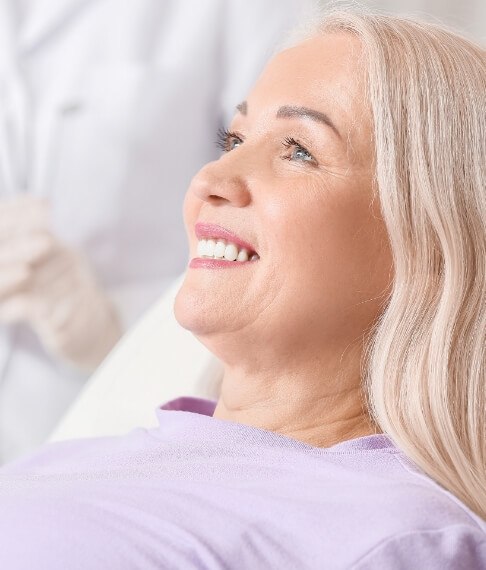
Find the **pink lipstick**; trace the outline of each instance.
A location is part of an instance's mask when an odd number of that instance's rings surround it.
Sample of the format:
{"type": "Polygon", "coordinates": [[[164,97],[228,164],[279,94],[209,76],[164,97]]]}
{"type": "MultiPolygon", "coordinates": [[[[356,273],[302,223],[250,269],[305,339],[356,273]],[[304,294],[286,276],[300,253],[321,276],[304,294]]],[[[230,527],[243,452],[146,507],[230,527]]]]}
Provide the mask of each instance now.
{"type": "Polygon", "coordinates": [[[199,222],[195,226],[195,234],[199,241],[198,252],[200,256],[192,259],[189,265],[190,268],[210,268],[219,269],[247,265],[259,259],[259,257],[254,248],[254,246],[231,231],[219,225],[199,222]],[[203,253],[205,249],[204,241],[200,240],[213,240],[217,245],[210,248],[210,252],[207,256],[203,253]],[[222,247],[220,242],[227,243],[226,247],[225,256],[223,257],[224,246],[222,247]],[[212,250],[216,251],[219,247],[219,252],[212,257],[212,250]],[[232,252],[228,254],[228,249],[232,252]]]}
{"type": "Polygon", "coordinates": [[[220,238],[235,244],[241,249],[242,248],[246,249],[250,255],[256,253],[255,249],[252,245],[229,230],[220,226],[214,224],[200,223],[196,223],[195,228],[195,234],[198,239],[220,238]]]}

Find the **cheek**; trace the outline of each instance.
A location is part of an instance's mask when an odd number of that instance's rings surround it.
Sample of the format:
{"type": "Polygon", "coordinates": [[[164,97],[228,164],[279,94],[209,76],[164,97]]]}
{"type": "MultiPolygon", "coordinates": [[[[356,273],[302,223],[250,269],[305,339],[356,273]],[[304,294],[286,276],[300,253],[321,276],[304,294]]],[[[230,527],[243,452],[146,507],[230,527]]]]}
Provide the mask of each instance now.
{"type": "Polygon", "coordinates": [[[310,187],[296,186],[281,192],[279,196],[264,207],[265,227],[272,228],[271,237],[271,258],[281,263],[285,262],[287,272],[302,276],[302,271],[320,273],[326,265],[334,266],[333,262],[341,256],[345,246],[349,228],[353,226],[353,222],[349,222],[351,213],[347,205],[322,188],[322,184],[316,183],[310,187]]]}
{"type": "Polygon", "coordinates": [[[371,195],[368,189],[326,188],[320,183],[300,194],[290,191],[287,197],[274,202],[266,208],[267,227],[272,227],[272,258],[285,274],[285,295],[288,305],[297,301],[303,311],[314,314],[319,314],[329,320],[334,318],[339,319],[346,313],[352,313],[357,319],[361,310],[364,321],[376,312],[376,305],[364,302],[381,293],[386,284],[389,273],[390,258],[384,225],[370,206],[371,195]]]}

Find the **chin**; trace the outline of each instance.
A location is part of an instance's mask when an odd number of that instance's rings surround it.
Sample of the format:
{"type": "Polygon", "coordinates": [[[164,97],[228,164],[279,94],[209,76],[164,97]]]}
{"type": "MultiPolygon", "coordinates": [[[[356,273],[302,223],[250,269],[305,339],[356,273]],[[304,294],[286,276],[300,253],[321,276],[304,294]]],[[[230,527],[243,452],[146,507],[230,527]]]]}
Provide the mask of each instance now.
{"type": "Polygon", "coordinates": [[[214,305],[215,300],[212,294],[209,299],[207,293],[196,289],[184,281],[176,296],[174,304],[174,314],[176,319],[181,326],[198,336],[212,333],[221,329],[222,323],[220,322],[221,316],[221,308],[215,308],[214,305]]]}

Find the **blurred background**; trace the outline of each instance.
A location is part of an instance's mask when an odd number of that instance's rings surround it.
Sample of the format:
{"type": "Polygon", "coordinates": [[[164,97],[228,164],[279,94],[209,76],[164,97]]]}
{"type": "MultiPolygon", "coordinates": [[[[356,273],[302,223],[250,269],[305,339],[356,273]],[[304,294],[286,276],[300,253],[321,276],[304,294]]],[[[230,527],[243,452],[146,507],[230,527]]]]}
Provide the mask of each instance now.
{"type": "MultiPolygon", "coordinates": [[[[476,40],[484,43],[486,36],[486,2],[483,0],[374,0],[372,1],[362,2],[362,4],[396,13],[414,15],[442,22],[447,24],[466,33],[470,37],[476,40]]],[[[325,5],[328,3],[324,1],[319,3],[325,5]]]]}
{"type": "MultiPolygon", "coordinates": [[[[296,23],[305,18],[318,0],[61,0],[0,0],[0,463],[13,459],[43,442],[88,379],[129,327],[157,300],[187,265],[186,239],[181,214],[184,194],[191,178],[203,164],[219,156],[215,142],[218,129],[229,124],[235,105],[241,101],[276,47],[296,23]]],[[[486,0],[384,0],[365,3],[370,6],[443,21],[484,43],[486,32],[486,0]]]]}

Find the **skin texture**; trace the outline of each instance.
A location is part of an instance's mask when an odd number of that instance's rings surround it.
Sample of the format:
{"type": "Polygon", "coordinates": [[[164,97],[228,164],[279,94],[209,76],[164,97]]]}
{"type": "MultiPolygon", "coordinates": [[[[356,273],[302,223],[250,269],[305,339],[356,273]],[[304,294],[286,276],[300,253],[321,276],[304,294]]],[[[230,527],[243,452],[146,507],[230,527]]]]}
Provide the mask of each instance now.
{"type": "Polygon", "coordinates": [[[226,150],[219,160],[207,164],[194,178],[187,193],[184,209],[191,258],[197,257],[196,222],[214,223],[229,229],[253,245],[261,259],[229,269],[190,268],[175,302],[175,314],[180,324],[194,333],[226,366],[215,417],[274,431],[319,447],[327,447],[338,442],[376,432],[363,402],[360,366],[365,336],[383,308],[392,278],[392,260],[387,235],[373,187],[373,152],[371,114],[364,97],[364,79],[360,43],[348,34],[330,34],[314,38],[279,54],[271,61],[229,127],[236,135],[226,140],[226,150]],[[276,117],[279,108],[290,105],[309,108],[327,114],[341,135],[320,121],[307,117],[276,117]],[[287,136],[296,139],[307,151],[295,146],[284,146],[287,136]]]}

